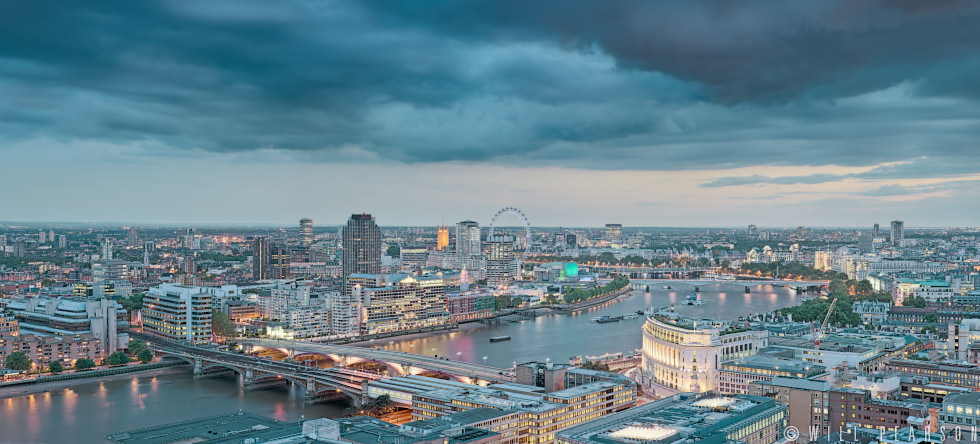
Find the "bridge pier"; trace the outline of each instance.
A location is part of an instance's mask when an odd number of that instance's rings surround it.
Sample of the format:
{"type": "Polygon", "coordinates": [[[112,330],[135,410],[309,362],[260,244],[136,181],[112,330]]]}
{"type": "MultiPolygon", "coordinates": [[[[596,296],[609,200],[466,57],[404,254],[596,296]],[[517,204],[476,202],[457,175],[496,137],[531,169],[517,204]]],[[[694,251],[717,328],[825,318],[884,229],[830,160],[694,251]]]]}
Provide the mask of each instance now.
{"type": "Polygon", "coordinates": [[[244,389],[247,391],[261,390],[271,388],[284,386],[289,384],[288,380],[281,378],[265,378],[257,381],[253,380],[244,382],[244,389]]]}

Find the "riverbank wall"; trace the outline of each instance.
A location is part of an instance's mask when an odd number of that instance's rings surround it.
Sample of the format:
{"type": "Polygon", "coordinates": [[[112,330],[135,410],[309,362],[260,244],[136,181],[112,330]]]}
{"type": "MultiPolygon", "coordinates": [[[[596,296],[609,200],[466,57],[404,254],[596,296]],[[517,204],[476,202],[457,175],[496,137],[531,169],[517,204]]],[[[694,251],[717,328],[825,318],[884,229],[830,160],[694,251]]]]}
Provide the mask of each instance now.
{"type": "Polygon", "coordinates": [[[153,370],[183,365],[187,365],[187,363],[182,361],[168,361],[162,362],[133,365],[103,369],[95,369],[40,377],[10,381],[0,382],[0,388],[65,381],[80,379],[87,379],[153,370]]]}

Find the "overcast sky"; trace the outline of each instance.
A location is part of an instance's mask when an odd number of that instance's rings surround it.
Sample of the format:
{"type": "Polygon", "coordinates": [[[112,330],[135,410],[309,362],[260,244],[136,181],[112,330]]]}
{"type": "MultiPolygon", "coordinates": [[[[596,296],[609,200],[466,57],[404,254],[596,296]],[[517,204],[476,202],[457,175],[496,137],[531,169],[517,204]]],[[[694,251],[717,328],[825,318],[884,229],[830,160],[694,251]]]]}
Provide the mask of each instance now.
{"type": "Polygon", "coordinates": [[[903,218],[909,226],[980,226],[980,1],[709,1],[523,0],[423,1],[226,0],[52,1],[6,2],[0,9],[0,220],[295,224],[300,217],[312,217],[318,225],[339,224],[352,212],[373,212],[382,225],[433,225],[471,218],[485,224],[501,206],[520,207],[534,225],[733,226],[856,226],[903,218]]]}

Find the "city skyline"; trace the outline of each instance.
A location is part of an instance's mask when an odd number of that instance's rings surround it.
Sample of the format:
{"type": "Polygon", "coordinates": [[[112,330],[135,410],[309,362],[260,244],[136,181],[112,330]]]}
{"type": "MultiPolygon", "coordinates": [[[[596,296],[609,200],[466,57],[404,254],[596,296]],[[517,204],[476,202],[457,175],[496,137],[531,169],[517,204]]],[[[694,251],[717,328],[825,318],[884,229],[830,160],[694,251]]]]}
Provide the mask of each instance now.
{"type": "Polygon", "coordinates": [[[974,149],[980,115],[973,73],[978,59],[980,5],[957,1],[934,7],[885,2],[747,3],[736,9],[719,3],[682,4],[621,1],[600,7],[590,2],[517,4],[478,2],[465,7],[441,1],[419,10],[395,3],[211,3],[150,1],[121,7],[112,3],[27,5],[0,20],[0,90],[7,99],[0,106],[0,174],[7,189],[4,218],[28,221],[124,221],[134,223],[285,223],[295,218],[295,202],[307,204],[301,216],[342,222],[341,214],[367,210],[396,225],[421,225],[470,219],[506,205],[528,209],[537,225],[601,225],[611,219],[629,226],[669,226],[744,225],[766,219],[773,225],[863,225],[898,218],[924,226],[972,225],[980,218],[980,209],[961,203],[980,193],[980,151],[974,149]],[[50,37],[47,25],[68,29],[68,36],[50,37]],[[36,27],[16,26],[11,20],[39,23],[36,27]],[[680,16],[688,26],[670,26],[680,16]]]}

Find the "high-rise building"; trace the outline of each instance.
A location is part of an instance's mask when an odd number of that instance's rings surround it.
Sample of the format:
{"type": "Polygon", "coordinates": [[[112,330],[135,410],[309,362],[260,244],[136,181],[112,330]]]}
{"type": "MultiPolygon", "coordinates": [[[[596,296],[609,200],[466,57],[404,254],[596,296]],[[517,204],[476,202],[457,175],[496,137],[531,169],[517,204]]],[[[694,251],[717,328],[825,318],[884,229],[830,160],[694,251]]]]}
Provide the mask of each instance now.
{"type": "Polygon", "coordinates": [[[343,289],[347,289],[346,280],[352,273],[381,273],[381,232],[374,219],[370,214],[352,214],[343,230],[343,248],[342,271],[343,289]]]}
{"type": "Polygon", "coordinates": [[[904,240],[904,221],[895,220],[891,222],[891,234],[890,241],[893,246],[898,246],[903,238],[904,240]]]}
{"type": "Polygon", "coordinates": [[[194,287],[172,284],[164,284],[157,287],[150,288],[144,299],[144,307],[142,311],[144,331],[177,341],[185,341],[195,344],[205,344],[211,342],[212,328],[212,294],[200,291],[200,287],[194,287]]]}
{"type": "Polygon", "coordinates": [[[38,240],[39,244],[43,244],[47,243],[48,239],[47,238],[47,234],[43,229],[39,231],[38,236],[38,240]]]}
{"type": "Polygon", "coordinates": [[[253,279],[257,280],[276,279],[284,279],[290,277],[290,270],[291,254],[289,250],[282,247],[275,242],[265,237],[255,237],[252,242],[253,264],[252,270],[253,274],[253,279]]]}
{"type": "Polygon", "coordinates": [[[101,245],[101,258],[104,260],[113,260],[113,240],[110,238],[104,238],[101,245]]]}
{"type": "Polygon", "coordinates": [[[300,243],[304,246],[308,246],[312,244],[314,240],[313,227],[313,220],[308,218],[304,218],[300,220],[300,243]]]}
{"type": "Polygon", "coordinates": [[[67,236],[62,234],[63,235],[58,235],[58,247],[61,248],[66,248],[67,246],[67,236]]]}
{"type": "Polygon", "coordinates": [[[139,235],[139,229],[136,227],[126,227],[127,237],[127,245],[133,247],[140,246],[139,235]]]}
{"type": "Polygon", "coordinates": [[[480,228],[478,223],[473,221],[463,221],[456,224],[456,251],[458,255],[475,256],[482,254],[480,236],[480,228]]]}
{"type": "Polygon", "coordinates": [[[877,239],[880,235],[880,228],[878,222],[873,225],[872,235],[872,239],[877,239]]]}
{"type": "Polygon", "coordinates": [[[487,285],[494,288],[509,287],[513,281],[515,270],[515,260],[514,237],[507,235],[496,235],[488,237],[487,267],[487,285]]]}
{"type": "Polygon", "coordinates": [[[605,224],[605,238],[610,244],[611,248],[618,248],[622,247],[623,239],[622,224],[605,224]]]}
{"type": "Polygon", "coordinates": [[[449,231],[448,227],[440,226],[437,229],[437,251],[444,251],[448,248],[449,242],[449,231]]]}
{"type": "Polygon", "coordinates": [[[863,254],[873,252],[873,234],[868,232],[860,232],[858,236],[858,244],[859,252],[863,254]]]}

